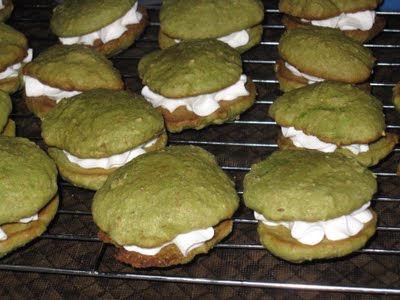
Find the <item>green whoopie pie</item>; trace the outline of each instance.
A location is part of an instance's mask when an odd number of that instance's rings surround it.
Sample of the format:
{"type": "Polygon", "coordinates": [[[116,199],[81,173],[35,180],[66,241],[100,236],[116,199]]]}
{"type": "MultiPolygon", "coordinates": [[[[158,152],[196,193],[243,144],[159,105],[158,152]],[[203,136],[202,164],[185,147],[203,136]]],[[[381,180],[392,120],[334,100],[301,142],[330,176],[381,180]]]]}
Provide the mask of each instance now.
{"type": "MultiPolygon", "coordinates": [[[[118,70],[112,66],[112,62],[94,50],[81,45],[55,45],[41,53],[30,63],[24,66],[23,71],[23,75],[35,78],[45,85],[66,91],[86,91],[98,88],[103,88],[117,90],[123,89],[124,85],[118,70]]],[[[25,95],[25,100],[29,109],[41,118],[43,118],[47,112],[55,106],[56,102],[45,95],[37,97],[30,97],[25,95]]]]}
{"type": "MultiPolygon", "coordinates": [[[[118,1],[110,0],[66,0],[55,8],[50,23],[51,30],[59,37],[73,37],[85,35],[99,30],[102,28],[111,24],[118,19],[122,17],[136,4],[137,0],[122,0],[118,1]]],[[[131,24],[127,26],[127,30],[118,38],[105,43],[99,39],[90,46],[103,54],[109,56],[114,55],[127,48],[134,43],[135,40],[143,31],[148,22],[147,13],[143,6],[139,6],[138,10],[142,15],[140,22],[136,24],[131,24]]]]}
{"type": "Polygon", "coordinates": [[[364,82],[370,77],[375,61],[371,51],[361,44],[342,34],[340,30],[336,29],[322,27],[310,26],[309,27],[294,29],[286,31],[281,37],[278,48],[280,58],[275,66],[276,74],[282,90],[286,91],[308,84],[308,80],[302,77],[292,74],[287,68],[284,63],[286,62],[294,67],[302,73],[323,79],[355,84],[364,82]]]}
{"type": "MultiPolygon", "coordinates": [[[[10,26],[0,22],[0,73],[4,72],[11,66],[22,62],[28,54],[28,42],[25,36],[20,32],[16,30],[10,26]]],[[[21,87],[22,83],[20,76],[13,76],[0,79],[0,89],[10,94],[15,92],[21,87]]]]}
{"type": "MultiPolygon", "coordinates": [[[[239,200],[233,183],[217,164],[213,155],[199,147],[193,146],[174,146],[139,156],[113,173],[102,187],[95,195],[92,205],[93,219],[100,229],[108,236],[108,241],[116,245],[122,253],[116,256],[128,258],[123,261],[138,267],[164,267],[174,264],[185,263],[193,259],[192,251],[196,253],[205,253],[218,241],[227,235],[231,230],[231,218],[238,207],[239,200]],[[148,265],[142,263],[143,254],[135,258],[135,252],[131,252],[132,256],[124,252],[129,252],[120,246],[127,245],[135,245],[146,248],[158,247],[172,240],[178,235],[214,226],[215,232],[214,237],[204,245],[191,251],[185,258],[181,253],[172,262],[164,257],[152,256],[146,258],[148,265]],[[226,229],[220,234],[218,228],[223,224],[226,229]]],[[[172,251],[176,247],[172,244],[163,249],[159,254],[172,251]]]]}
{"type": "Polygon", "coordinates": [[[82,167],[78,164],[70,161],[64,151],[69,153],[76,157],[83,159],[87,158],[96,159],[108,158],[120,154],[138,147],[142,148],[146,151],[152,151],[164,147],[167,140],[162,115],[156,110],[142,96],[133,94],[128,91],[120,91],[101,89],[95,89],[70,98],[61,100],[58,105],[47,114],[42,122],[42,137],[49,146],[49,155],[54,159],[63,178],[78,186],[96,190],[100,188],[109,175],[116,170],[117,166],[82,167]],[[158,139],[151,146],[142,146],[155,139],[158,139]]]}
{"type": "Polygon", "coordinates": [[[12,104],[10,96],[6,93],[0,90],[0,134],[8,136],[15,136],[15,123],[10,118],[9,120],[9,115],[11,112],[12,108],[12,104]]]}
{"type": "Polygon", "coordinates": [[[46,154],[46,153],[32,142],[24,138],[10,137],[0,136],[0,168],[1,172],[0,189],[0,228],[8,235],[8,239],[0,241],[0,256],[4,256],[9,252],[24,245],[43,233],[55,214],[58,206],[57,187],[57,172],[55,164],[46,154]],[[38,220],[26,224],[18,222],[20,219],[28,217],[39,214],[38,220]]]}
{"type": "MultiPolygon", "coordinates": [[[[397,135],[392,133],[385,133],[385,122],[382,103],[368,92],[352,85],[342,83],[325,81],[327,82],[317,83],[296,89],[286,93],[282,96],[278,97],[270,107],[268,112],[269,116],[276,120],[277,124],[283,127],[293,127],[297,130],[301,130],[307,135],[315,136],[321,141],[339,146],[347,146],[353,144],[368,144],[370,149],[357,155],[344,148],[339,148],[335,150],[352,157],[367,166],[374,165],[389,154],[397,143],[398,139],[397,135]]],[[[281,135],[277,141],[281,149],[305,149],[296,147],[289,138],[285,138],[281,135]]]]}
{"type": "MultiPolygon", "coordinates": [[[[139,61],[138,72],[143,84],[147,86],[153,92],[173,100],[217,92],[234,84],[239,80],[243,71],[241,58],[237,51],[222,42],[212,39],[188,40],[166,49],[155,51],[145,56],[139,61]]],[[[210,124],[220,124],[237,117],[254,103],[256,93],[255,86],[251,80],[247,78],[246,89],[249,95],[239,97],[232,101],[219,101],[219,108],[211,115],[200,117],[189,111],[183,106],[170,113],[168,110],[158,107],[162,112],[166,122],[167,129],[172,132],[177,132],[187,128],[200,129],[210,124]]]]}
{"type": "MultiPolygon", "coordinates": [[[[279,10],[284,13],[282,18],[282,22],[287,29],[291,29],[313,25],[309,22],[312,20],[324,20],[334,18],[344,14],[375,10],[382,1],[383,0],[370,0],[366,1],[362,0],[351,1],[341,0],[316,1],[298,0],[294,1],[290,0],[281,0],[279,3],[279,10]]],[[[356,29],[352,30],[341,30],[345,35],[360,42],[364,42],[371,39],[383,30],[386,24],[385,18],[382,16],[376,15],[372,27],[368,30],[360,30],[356,29]]]]}
{"type": "Polygon", "coordinates": [[[241,53],[258,44],[261,40],[263,29],[261,23],[264,17],[264,8],[262,2],[258,0],[231,1],[219,0],[165,0],[160,12],[160,22],[159,43],[161,48],[167,48],[177,43],[177,40],[185,40],[215,38],[220,38],[245,29],[249,36],[249,40],[246,44],[234,47],[241,53]]]}
{"type": "MultiPolygon", "coordinates": [[[[349,214],[358,209],[370,200],[377,189],[377,184],[374,174],[356,161],[339,153],[325,153],[309,151],[296,151],[287,150],[275,152],[265,160],[253,165],[244,180],[244,200],[247,207],[263,215],[267,220],[275,222],[290,222],[295,221],[312,222],[325,221],[349,214]]],[[[341,240],[333,241],[329,240],[325,237],[320,243],[312,246],[300,243],[290,235],[290,230],[283,226],[272,226],[259,222],[258,232],[262,244],[275,255],[289,261],[296,262],[315,259],[336,257],[348,254],[364,246],[366,242],[374,233],[376,229],[376,216],[373,212],[374,217],[364,227],[358,234],[341,240]]]]}
{"type": "Polygon", "coordinates": [[[0,9],[0,22],[4,22],[11,14],[13,10],[13,4],[12,0],[2,0],[3,5],[4,7],[0,9]]]}

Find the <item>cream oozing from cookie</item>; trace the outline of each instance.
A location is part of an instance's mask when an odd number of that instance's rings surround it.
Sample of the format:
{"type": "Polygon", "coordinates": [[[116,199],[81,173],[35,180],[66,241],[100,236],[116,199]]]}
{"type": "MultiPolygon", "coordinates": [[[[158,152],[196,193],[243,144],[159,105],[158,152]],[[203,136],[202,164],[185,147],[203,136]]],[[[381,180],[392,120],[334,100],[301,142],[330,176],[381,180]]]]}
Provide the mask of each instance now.
{"type": "Polygon", "coordinates": [[[127,163],[136,157],[147,152],[145,148],[152,146],[159,140],[160,136],[158,136],[147,142],[132,149],[119,154],[116,154],[109,157],[99,158],[80,158],[75,156],[64,150],[63,151],[69,161],[80,166],[81,167],[86,169],[95,168],[109,169],[112,168],[119,167],[127,163]]]}
{"type": "Polygon", "coordinates": [[[95,41],[99,39],[102,43],[106,43],[110,41],[118,38],[124,34],[128,30],[127,27],[128,25],[137,24],[140,22],[143,16],[140,12],[137,11],[138,2],[136,2],[134,6],[123,16],[112,23],[94,32],[89,33],[81,36],[65,37],[60,37],[59,39],[62,44],[70,45],[73,44],[78,44],[93,45],[95,41]]]}
{"type": "MultiPolygon", "coordinates": [[[[303,148],[316,150],[327,153],[335,151],[338,147],[337,145],[331,143],[327,143],[320,140],[314,136],[305,134],[302,130],[297,130],[293,127],[282,127],[281,130],[284,137],[290,139],[296,147],[300,147],[303,148]]],[[[368,152],[369,148],[368,144],[351,144],[340,147],[347,149],[356,155],[363,152],[368,152]]]]}
{"type": "MultiPolygon", "coordinates": [[[[247,30],[244,29],[218,38],[216,39],[219,40],[229,45],[230,47],[235,48],[246,45],[249,42],[250,38],[249,34],[247,30]]],[[[175,43],[179,43],[183,41],[180,39],[174,39],[175,43]]]]}
{"type": "Polygon", "coordinates": [[[248,77],[242,73],[239,80],[234,84],[217,92],[184,98],[175,99],[163,97],[162,95],[157,94],[150,90],[148,86],[144,87],[141,92],[144,97],[155,107],[162,107],[173,113],[174,110],[181,106],[185,106],[188,111],[190,111],[199,116],[208,116],[220,108],[219,101],[223,100],[226,101],[232,101],[239,97],[250,95],[245,86],[248,77]]]}
{"type": "Polygon", "coordinates": [[[28,48],[26,57],[22,60],[22,62],[14,64],[6,68],[6,70],[2,72],[0,72],[0,80],[6,79],[8,78],[15,77],[19,76],[19,73],[22,66],[27,63],[31,62],[33,54],[33,49],[29,49],[28,48]]]}
{"type": "Polygon", "coordinates": [[[144,248],[133,245],[122,246],[128,251],[137,252],[141,254],[150,256],[155,255],[161,251],[164,247],[171,244],[175,244],[182,254],[182,255],[186,257],[190,251],[203,245],[206,241],[211,240],[214,236],[214,231],[213,227],[209,227],[209,228],[197,230],[182,234],[177,235],[172,241],[165,243],[159,247],[151,248],[144,248]]]}
{"type": "Polygon", "coordinates": [[[365,31],[369,30],[373,27],[375,20],[376,15],[375,11],[369,10],[353,13],[343,13],[338,16],[322,20],[312,20],[302,19],[303,22],[311,22],[312,25],[317,26],[335,28],[342,30],[360,30],[365,31]]]}
{"type": "Polygon", "coordinates": [[[61,99],[65,98],[69,98],[73,96],[77,95],[81,93],[81,91],[66,91],[53,87],[44,84],[35,78],[24,75],[25,87],[25,92],[26,96],[31,97],[38,97],[43,96],[47,97],[52,100],[56,101],[57,104],[61,99]]]}
{"type": "Polygon", "coordinates": [[[310,75],[303,73],[300,71],[295,67],[287,62],[285,62],[285,66],[290,72],[296,76],[302,77],[308,80],[308,84],[312,84],[316,82],[320,82],[326,80],[324,79],[310,75]]]}
{"type": "Polygon", "coordinates": [[[277,226],[281,225],[289,229],[293,238],[303,244],[310,245],[315,245],[321,242],[325,237],[329,240],[336,241],[345,239],[353,236],[359,233],[364,228],[364,224],[368,223],[373,217],[373,213],[369,210],[370,202],[368,202],[358,209],[347,215],[324,221],[312,222],[297,221],[285,222],[275,222],[267,220],[263,215],[254,211],[254,215],[255,219],[268,226],[277,226]]]}
{"type": "MultiPolygon", "coordinates": [[[[33,221],[37,221],[39,218],[38,214],[37,214],[32,215],[32,216],[20,219],[17,223],[22,223],[26,224],[31,222],[33,221]]],[[[3,231],[0,227],[0,240],[7,240],[8,238],[8,236],[5,231],[3,231]]]]}

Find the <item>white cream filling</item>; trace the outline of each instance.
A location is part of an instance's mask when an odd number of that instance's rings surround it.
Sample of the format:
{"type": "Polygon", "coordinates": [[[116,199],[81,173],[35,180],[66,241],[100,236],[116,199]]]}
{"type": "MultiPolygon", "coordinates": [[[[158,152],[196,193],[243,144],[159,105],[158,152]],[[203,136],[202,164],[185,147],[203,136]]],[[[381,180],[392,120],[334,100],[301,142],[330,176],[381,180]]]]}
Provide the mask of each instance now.
{"type": "MultiPolygon", "coordinates": [[[[244,29],[236,32],[234,32],[228,35],[217,38],[217,40],[219,40],[229,45],[230,47],[235,48],[246,45],[249,41],[250,37],[248,31],[244,29]]],[[[175,43],[179,43],[183,40],[179,39],[174,39],[175,43]]]]}
{"type": "MultiPolygon", "coordinates": [[[[29,217],[23,218],[18,221],[20,223],[30,223],[30,222],[38,220],[39,218],[38,214],[36,214],[34,215],[29,217]]],[[[7,240],[8,237],[6,233],[0,228],[0,240],[7,240]]]]}
{"type": "MultiPolygon", "coordinates": [[[[293,127],[282,127],[281,129],[282,133],[285,138],[290,138],[290,139],[296,147],[301,147],[303,148],[316,150],[327,153],[329,152],[333,152],[337,149],[337,145],[331,143],[327,143],[320,140],[316,137],[311,135],[304,134],[304,132],[300,130],[297,130],[293,127]]],[[[362,152],[368,152],[369,148],[368,144],[353,144],[340,147],[347,149],[353,153],[353,154],[357,155],[362,152]]]]}
{"type": "Polygon", "coordinates": [[[81,91],[66,91],[53,87],[44,84],[35,78],[28,76],[24,76],[25,86],[25,92],[26,96],[30,97],[34,97],[45,96],[53,100],[57,103],[64,98],[69,98],[76,95],[81,93],[81,91]]]}
{"type": "Polygon", "coordinates": [[[33,49],[28,49],[27,51],[27,55],[23,60],[22,62],[14,64],[6,68],[8,69],[4,70],[6,71],[0,72],[0,80],[13,77],[17,77],[19,74],[20,70],[23,65],[32,61],[33,51],[33,49]]]}
{"type": "Polygon", "coordinates": [[[190,251],[203,245],[207,241],[213,238],[214,234],[214,230],[213,227],[208,227],[210,228],[197,230],[188,233],[182,234],[177,235],[173,240],[164,244],[159,247],[151,248],[144,248],[133,245],[122,246],[128,251],[132,251],[137,252],[144,255],[155,255],[161,251],[161,249],[170,244],[175,244],[182,254],[182,255],[186,257],[190,251]]]}
{"type": "Polygon", "coordinates": [[[360,30],[364,31],[369,30],[373,27],[375,20],[376,12],[371,10],[366,10],[368,11],[364,11],[353,13],[343,13],[338,16],[322,20],[310,20],[302,19],[302,21],[311,22],[312,25],[317,26],[335,28],[342,30],[360,30]]]}
{"type": "Polygon", "coordinates": [[[0,0],[0,9],[3,9],[5,7],[2,0],[0,0]]]}
{"type": "Polygon", "coordinates": [[[370,205],[370,201],[357,210],[347,215],[324,221],[312,222],[297,221],[287,222],[273,222],[268,220],[261,214],[254,211],[255,218],[268,226],[274,226],[283,225],[291,231],[291,236],[301,243],[308,245],[315,245],[321,242],[324,237],[333,241],[345,239],[355,235],[361,231],[364,227],[364,224],[368,223],[373,217],[372,213],[368,208],[370,205]]]}
{"type": "Polygon", "coordinates": [[[112,168],[119,167],[127,163],[136,157],[145,153],[146,153],[145,148],[154,145],[158,140],[161,137],[159,136],[147,142],[132,149],[119,154],[113,155],[109,157],[101,158],[79,158],[71,154],[64,150],[63,151],[69,161],[73,163],[77,164],[81,167],[86,169],[93,168],[97,168],[108,169],[112,168]]]}
{"type": "Polygon", "coordinates": [[[247,75],[242,74],[239,80],[234,84],[217,92],[179,99],[167,98],[153,92],[146,86],[142,89],[141,93],[155,108],[160,106],[166,109],[172,113],[176,109],[181,106],[185,106],[188,111],[190,111],[199,116],[208,116],[217,110],[221,106],[217,103],[222,100],[227,101],[231,101],[241,96],[246,96],[250,93],[245,89],[245,84],[247,81],[247,75]]]}
{"type": "Polygon", "coordinates": [[[285,65],[288,70],[296,76],[302,77],[308,80],[308,84],[312,84],[316,82],[320,82],[326,80],[321,78],[306,74],[301,72],[296,68],[292,65],[286,62],[285,61],[285,65]]]}
{"type": "Polygon", "coordinates": [[[59,39],[62,44],[70,45],[73,44],[78,44],[93,45],[96,40],[99,39],[104,43],[106,43],[123,35],[126,30],[127,32],[127,26],[133,24],[138,24],[143,17],[141,13],[137,11],[138,2],[136,2],[134,6],[123,16],[112,23],[102,28],[97,31],[80,36],[68,37],[60,37],[59,39]]]}

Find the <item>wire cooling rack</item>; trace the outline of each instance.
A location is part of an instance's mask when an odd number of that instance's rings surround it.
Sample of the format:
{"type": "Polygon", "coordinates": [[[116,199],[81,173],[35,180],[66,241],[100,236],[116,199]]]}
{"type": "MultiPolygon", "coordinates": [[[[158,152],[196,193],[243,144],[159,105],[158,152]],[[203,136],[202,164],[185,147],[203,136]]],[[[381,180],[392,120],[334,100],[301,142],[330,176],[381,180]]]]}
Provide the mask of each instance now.
{"type": "MultiPolygon", "coordinates": [[[[399,159],[399,148],[397,147],[389,157],[372,169],[377,176],[379,189],[372,202],[372,206],[379,216],[377,235],[361,250],[344,258],[307,263],[299,265],[287,263],[272,256],[259,243],[256,231],[256,223],[251,212],[242,205],[235,216],[233,233],[213,249],[209,254],[198,257],[191,264],[160,270],[155,269],[138,270],[119,263],[112,257],[116,250],[111,246],[103,244],[96,236],[97,230],[91,219],[90,206],[94,193],[71,185],[61,180],[58,184],[62,202],[55,220],[44,235],[29,245],[0,260],[0,297],[15,298],[53,296],[63,298],[69,296],[79,298],[118,298],[134,296],[145,298],[158,298],[167,295],[178,297],[241,298],[269,297],[274,299],[292,296],[321,299],[321,294],[348,297],[361,296],[370,298],[379,294],[400,295],[400,188],[396,170],[399,159]]],[[[273,66],[277,57],[277,44],[284,29],[280,21],[281,16],[277,9],[277,1],[265,1],[264,37],[261,44],[243,55],[243,69],[257,85],[258,93],[256,104],[238,120],[219,126],[214,126],[198,131],[189,130],[182,133],[169,135],[169,144],[191,144],[201,146],[215,154],[220,165],[236,183],[238,195],[242,196],[242,181],[252,164],[262,160],[278,148],[274,139],[279,128],[266,115],[269,106],[281,93],[273,71],[273,66]]],[[[372,93],[383,101],[388,131],[399,133],[399,117],[391,102],[392,88],[400,79],[400,22],[398,13],[382,12],[387,20],[387,27],[379,37],[364,46],[371,49],[377,58],[377,63],[372,79],[372,93]]],[[[30,1],[14,0],[16,9],[9,23],[26,34],[35,54],[57,42],[49,30],[48,24],[52,9],[57,3],[52,1],[40,0],[30,1]]],[[[139,59],[145,54],[157,48],[158,16],[159,6],[148,7],[151,21],[143,36],[131,48],[111,60],[121,72],[127,87],[135,92],[140,92],[141,86],[136,70],[139,59]]],[[[40,134],[40,121],[27,110],[20,93],[13,95],[14,109],[11,117],[17,122],[17,135],[27,137],[44,146],[40,134]]]]}

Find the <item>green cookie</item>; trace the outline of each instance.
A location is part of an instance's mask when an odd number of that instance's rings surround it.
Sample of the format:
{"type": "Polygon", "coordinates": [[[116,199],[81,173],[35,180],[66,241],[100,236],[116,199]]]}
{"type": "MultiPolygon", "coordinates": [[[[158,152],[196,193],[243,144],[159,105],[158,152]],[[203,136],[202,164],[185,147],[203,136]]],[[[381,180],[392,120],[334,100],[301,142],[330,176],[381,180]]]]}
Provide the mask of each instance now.
{"type": "Polygon", "coordinates": [[[22,218],[34,215],[36,213],[48,203],[50,199],[54,197],[57,191],[57,171],[54,162],[37,146],[32,142],[24,138],[8,137],[0,136],[0,154],[1,158],[0,163],[1,176],[0,185],[0,224],[16,222],[22,218]]]}
{"type": "Polygon", "coordinates": [[[58,105],[47,114],[42,123],[42,136],[47,144],[67,151],[81,158],[97,158],[106,157],[132,149],[148,141],[161,134],[164,130],[163,117],[143,97],[127,91],[117,91],[101,89],[95,89],[61,101],[58,105]]]}
{"type": "Polygon", "coordinates": [[[5,6],[1,9],[0,10],[0,22],[4,22],[11,14],[13,9],[13,4],[12,0],[3,0],[3,6],[5,6]]]}
{"type": "Polygon", "coordinates": [[[331,219],[348,214],[357,209],[370,200],[377,189],[377,184],[374,174],[356,161],[339,153],[325,153],[314,151],[295,151],[287,150],[275,152],[265,160],[252,166],[251,170],[244,179],[244,200],[247,207],[260,213],[269,220],[277,222],[282,221],[298,221],[313,222],[331,219]]]}
{"type": "Polygon", "coordinates": [[[101,189],[97,192],[93,200],[92,209],[94,220],[101,230],[105,232],[119,245],[135,245],[147,248],[156,247],[170,241],[179,234],[185,233],[214,226],[225,220],[230,219],[238,207],[239,200],[233,183],[217,164],[215,159],[211,154],[199,147],[191,146],[176,146],[166,148],[162,150],[141,155],[112,174],[101,189]]]}
{"type": "Polygon", "coordinates": [[[54,9],[50,24],[52,30],[57,36],[64,37],[79,36],[96,31],[110,24],[124,15],[136,2],[136,0],[121,0],[117,1],[113,0],[66,0],[54,9]]]}
{"type": "Polygon", "coordinates": [[[361,89],[351,85],[333,82],[317,83],[293,90],[276,99],[269,109],[269,114],[280,126],[287,127],[295,127],[296,130],[301,130],[306,134],[315,136],[322,141],[338,145],[361,144],[367,144],[376,140],[384,134],[385,126],[384,115],[382,111],[383,107],[380,101],[369,93],[361,89]]]}
{"type": "Polygon", "coordinates": [[[280,56],[287,62],[302,72],[306,74],[329,80],[351,83],[358,83],[366,81],[370,76],[374,65],[375,59],[369,49],[365,48],[359,43],[345,36],[340,30],[322,27],[310,26],[309,27],[294,29],[286,31],[281,37],[278,48],[280,56]]]}
{"type": "Polygon", "coordinates": [[[223,0],[168,0],[164,2],[160,12],[160,33],[159,40],[161,48],[169,47],[175,43],[174,39],[184,40],[214,38],[222,37],[241,30],[247,30],[250,35],[250,41],[245,45],[238,48],[238,51],[243,52],[260,42],[262,31],[261,23],[264,17],[264,8],[262,2],[258,0],[232,1],[229,3],[223,0]]]}
{"type": "Polygon", "coordinates": [[[224,43],[213,39],[195,40],[185,41],[170,48],[153,52],[147,55],[140,60],[138,68],[139,75],[143,84],[148,86],[154,92],[162,95],[168,98],[180,98],[215,92],[231,85],[238,81],[242,71],[242,65],[241,58],[238,52],[224,43]]]}
{"type": "Polygon", "coordinates": [[[331,18],[339,15],[342,13],[351,13],[368,10],[372,10],[376,9],[378,5],[383,1],[381,0],[354,0],[350,1],[346,0],[312,0],[314,1],[306,0],[280,0],[279,5],[279,9],[280,11],[289,15],[303,18],[311,20],[318,20],[331,18]]]}
{"type": "Polygon", "coordinates": [[[3,132],[3,131],[7,124],[9,120],[8,118],[10,113],[11,113],[12,108],[12,104],[11,99],[7,93],[0,91],[0,133],[3,132]]]}
{"type": "Polygon", "coordinates": [[[41,53],[31,62],[24,66],[23,70],[23,74],[37,79],[44,84],[64,90],[69,91],[84,91],[97,88],[122,89],[124,85],[118,70],[113,67],[112,63],[99,53],[82,45],[56,45],[41,53]]]}

